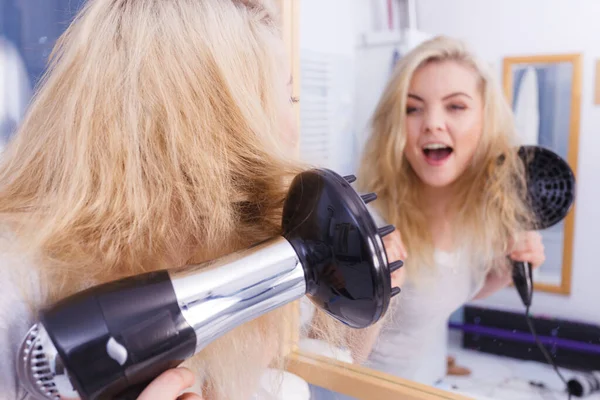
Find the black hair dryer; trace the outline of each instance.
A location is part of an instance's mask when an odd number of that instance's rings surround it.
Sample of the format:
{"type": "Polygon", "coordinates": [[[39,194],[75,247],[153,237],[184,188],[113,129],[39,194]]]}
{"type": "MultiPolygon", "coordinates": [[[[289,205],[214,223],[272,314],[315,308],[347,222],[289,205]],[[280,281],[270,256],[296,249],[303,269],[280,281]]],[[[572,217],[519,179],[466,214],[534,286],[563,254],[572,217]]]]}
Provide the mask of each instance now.
{"type": "Polygon", "coordinates": [[[17,372],[21,385],[36,399],[135,399],[148,384],[163,371],[175,367],[233,328],[305,295],[331,316],[354,328],[363,328],[375,323],[385,314],[392,296],[399,292],[399,288],[392,288],[390,273],[402,266],[401,260],[389,265],[381,237],[395,230],[390,226],[378,230],[365,205],[376,198],[375,194],[358,195],[350,185],[354,176],[342,177],[329,170],[315,169],[298,174],[292,183],[284,206],[281,235],[236,253],[203,264],[148,273],[93,287],[65,299],[41,312],[39,321],[29,330],[18,353],[17,372]]]}
{"type": "MultiPolygon", "coordinates": [[[[525,165],[528,199],[530,206],[534,213],[535,225],[530,227],[531,230],[541,230],[550,228],[565,218],[572,206],[575,196],[575,179],[574,174],[567,162],[554,152],[546,148],[538,146],[523,146],[518,149],[518,154],[525,165]]],[[[514,284],[525,306],[531,307],[533,291],[533,281],[531,264],[513,261],[513,267],[512,276],[514,284]]]]}

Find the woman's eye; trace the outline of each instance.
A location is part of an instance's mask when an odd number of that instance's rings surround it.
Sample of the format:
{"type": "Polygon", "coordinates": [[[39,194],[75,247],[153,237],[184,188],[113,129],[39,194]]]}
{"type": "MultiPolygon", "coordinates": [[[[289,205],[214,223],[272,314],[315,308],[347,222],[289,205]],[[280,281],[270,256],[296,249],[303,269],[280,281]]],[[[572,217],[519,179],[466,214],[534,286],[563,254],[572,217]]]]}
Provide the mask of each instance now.
{"type": "Polygon", "coordinates": [[[420,108],[414,107],[407,107],[406,112],[408,114],[412,114],[420,110],[418,109],[420,108]]]}
{"type": "Polygon", "coordinates": [[[289,102],[290,100],[290,104],[298,103],[299,102],[299,98],[295,96],[291,96],[289,102]]]}
{"type": "Polygon", "coordinates": [[[465,106],[457,104],[450,104],[448,108],[452,111],[454,111],[465,110],[466,108],[465,106]]]}

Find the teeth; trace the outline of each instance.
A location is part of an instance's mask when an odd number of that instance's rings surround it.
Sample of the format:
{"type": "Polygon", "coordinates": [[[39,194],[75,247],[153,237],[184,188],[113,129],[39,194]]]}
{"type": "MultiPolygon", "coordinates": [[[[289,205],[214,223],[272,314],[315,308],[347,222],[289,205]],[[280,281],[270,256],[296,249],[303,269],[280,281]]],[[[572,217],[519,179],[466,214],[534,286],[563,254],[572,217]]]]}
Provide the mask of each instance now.
{"type": "Polygon", "coordinates": [[[422,148],[429,150],[432,150],[448,148],[449,146],[446,145],[441,143],[431,143],[426,145],[422,148]]]}

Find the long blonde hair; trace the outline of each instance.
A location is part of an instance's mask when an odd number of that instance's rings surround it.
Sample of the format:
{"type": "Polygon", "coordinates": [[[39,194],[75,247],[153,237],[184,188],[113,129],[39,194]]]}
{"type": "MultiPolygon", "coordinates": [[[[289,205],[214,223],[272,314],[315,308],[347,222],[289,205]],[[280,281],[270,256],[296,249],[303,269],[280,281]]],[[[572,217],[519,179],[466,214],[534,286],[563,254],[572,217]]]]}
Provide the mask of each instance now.
{"type": "Polygon", "coordinates": [[[365,147],[359,174],[359,186],[366,191],[375,191],[378,195],[378,201],[373,204],[384,218],[399,229],[409,255],[407,260],[408,276],[413,279],[422,275],[414,272],[432,271],[426,266],[433,266],[434,247],[424,212],[421,206],[420,182],[403,153],[406,141],[405,121],[408,90],[413,74],[425,64],[433,62],[454,61],[472,68],[479,76],[483,103],[483,130],[481,138],[470,166],[456,183],[457,191],[453,203],[455,236],[472,256],[470,261],[476,269],[501,268],[505,266],[505,256],[511,240],[533,218],[526,202],[523,165],[515,151],[518,144],[511,110],[489,66],[474,56],[462,41],[440,36],[423,43],[400,59],[374,113],[371,135],[365,147]]]}
{"type": "MultiPolygon", "coordinates": [[[[255,0],[90,0],[57,42],[51,62],[18,133],[4,153],[0,167],[0,219],[16,233],[18,249],[32,255],[50,292],[46,302],[54,301],[87,286],[142,272],[211,259],[275,235],[280,231],[281,209],[289,180],[298,170],[298,165],[285,154],[281,144],[282,107],[291,107],[285,94],[290,72],[283,69],[285,53],[275,9],[267,1],[255,0]]],[[[261,370],[256,364],[265,364],[284,346],[285,319],[290,309],[285,307],[241,327],[212,344],[196,358],[204,374],[206,390],[213,398],[234,399],[248,397],[261,370]]]]}

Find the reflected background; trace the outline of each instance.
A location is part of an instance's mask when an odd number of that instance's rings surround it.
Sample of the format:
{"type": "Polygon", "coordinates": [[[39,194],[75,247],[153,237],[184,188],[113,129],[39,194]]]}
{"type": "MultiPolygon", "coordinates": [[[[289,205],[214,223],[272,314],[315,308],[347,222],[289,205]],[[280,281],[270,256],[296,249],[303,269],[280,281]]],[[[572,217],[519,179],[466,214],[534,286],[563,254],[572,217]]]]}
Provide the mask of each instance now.
{"type": "MultiPolygon", "coordinates": [[[[300,20],[301,98],[301,149],[304,160],[348,174],[356,173],[365,141],[369,134],[368,123],[396,62],[408,51],[425,40],[441,34],[462,39],[491,66],[509,98],[522,143],[549,147],[568,161],[577,174],[576,214],[542,233],[547,261],[534,273],[535,287],[531,314],[540,339],[567,379],[573,374],[600,370],[600,313],[597,308],[600,271],[594,251],[600,214],[596,205],[600,198],[600,186],[594,183],[594,174],[600,170],[600,160],[593,149],[600,145],[598,105],[593,104],[596,59],[600,58],[599,27],[593,15],[600,15],[600,3],[593,0],[488,0],[353,0],[341,2],[334,0],[302,0],[300,20]],[[549,55],[550,60],[511,63],[509,83],[505,71],[507,61],[549,55]],[[579,64],[559,58],[581,56],[579,64]]],[[[488,298],[470,302],[453,313],[448,322],[446,349],[449,359],[465,375],[448,375],[436,386],[479,399],[567,399],[563,384],[551,367],[546,364],[525,322],[525,309],[514,287],[507,287],[488,298]]],[[[303,302],[300,350],[352,363],[350,350],[335,348],[308,336],[312,313],[310,304],[303,302]]],[[[315,399],[346,398],[332,393],[319,392],[315,399]]],[[[585,398],[600,399],[600,393],[594,393],[585,398]]]]}
{"type": "Polygon", "coordinates": [[[84,0],[0,0],[0,152],[3,147],[18,125],[31,98],[32,92],[45,70],[49,55],[57,39],[65,30],[84,0]]]}

